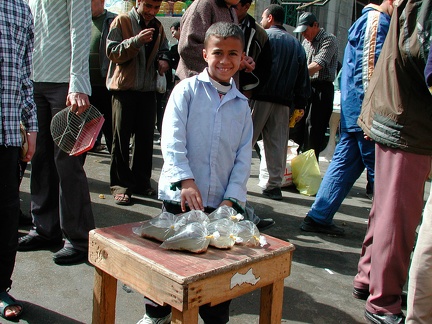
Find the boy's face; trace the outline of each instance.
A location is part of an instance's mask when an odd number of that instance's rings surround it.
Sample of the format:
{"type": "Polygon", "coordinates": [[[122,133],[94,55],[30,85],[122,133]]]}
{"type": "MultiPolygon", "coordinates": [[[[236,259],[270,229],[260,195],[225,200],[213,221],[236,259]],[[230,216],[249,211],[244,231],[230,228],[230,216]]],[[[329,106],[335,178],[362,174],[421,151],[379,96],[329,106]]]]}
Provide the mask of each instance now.
{"type": "Polygon", "coordinates": [[[241,61],[244,56],[242,42],[238,39],[233,37],[229,37],[225,39],[221,37],[211,36],[208,40],[204,50],[203,51],[203,56],[208,65],[208,71],[211,78],[219,82],[229,82],[231,77],[238,71],[241,61]]]}

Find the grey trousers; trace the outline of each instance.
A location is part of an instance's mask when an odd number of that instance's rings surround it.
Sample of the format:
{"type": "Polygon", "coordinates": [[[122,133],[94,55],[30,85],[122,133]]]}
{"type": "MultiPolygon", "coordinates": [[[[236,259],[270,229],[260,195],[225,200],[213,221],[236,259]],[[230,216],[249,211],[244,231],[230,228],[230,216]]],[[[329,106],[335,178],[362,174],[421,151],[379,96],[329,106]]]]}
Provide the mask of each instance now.
{"type": "Polygon", "coordinates": [[[52,117],[58,112],[65,108],[68,88],[68,83],[42,83],[34,82],[34,96],[37,107],[39,130],[36,145],[36,151],[32,160],[31,181],[31,211],[33,219],[34,228],[30,231],[30,235],[37,235],[46,240],[61,240],[62,234],[66,237],[65,247],[72,247],[78,250],[86,251],[88,247],[88,232],[95,228],[94,219],[92,212],[87,178],[83,167],[85,159],[85,155],[74,157],[60,150],[54,143],[50,133],[50,125],[52,117]]]}
{"type": "Polygon", "coordinates": [[[267,185],[267,189],[280,188],[286,165],[287,147],[289,135],[289,107],[284,105],[263,101],[253,100],[251,102],[253,125],[254,130],[253,135],[252,146],[254,146],[260,134],[262,134],[263,142],[265,149],[265,155],[269,177],[267,185]]]}

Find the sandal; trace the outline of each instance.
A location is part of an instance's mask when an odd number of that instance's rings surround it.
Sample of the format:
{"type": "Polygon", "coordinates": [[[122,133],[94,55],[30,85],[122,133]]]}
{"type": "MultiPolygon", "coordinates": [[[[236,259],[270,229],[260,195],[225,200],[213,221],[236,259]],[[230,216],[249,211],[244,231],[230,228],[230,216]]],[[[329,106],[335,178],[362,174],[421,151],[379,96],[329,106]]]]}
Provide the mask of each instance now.
{"type": "Polygon", "coordinates": [[[130,205],[131,203],[131,199],[130,195],[126,194],[116,194],[114,195],[115,203],[118,205],[130,205]]]}
{"type": "Polygon", "coordinates": [[[22,314],[23,310],[23,305],[17,301],[5,291],[4,291],[0,293],[0,316],[7,320],[19,318],[18,317],[22,314]],[[12,307],[12,306],[16,306],[20,307],[20,309],[16,314],[12,313],[12,315],[6,316],[6,311],[12,307]]]}

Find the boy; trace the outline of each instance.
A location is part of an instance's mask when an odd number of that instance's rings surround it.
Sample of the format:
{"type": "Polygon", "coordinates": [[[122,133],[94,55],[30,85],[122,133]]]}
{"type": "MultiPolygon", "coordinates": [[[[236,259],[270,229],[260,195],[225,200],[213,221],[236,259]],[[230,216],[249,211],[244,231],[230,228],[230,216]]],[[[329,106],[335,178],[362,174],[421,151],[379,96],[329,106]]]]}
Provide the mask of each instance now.
{"type": "MultiPolygon", "coordinates": [[[[250,174],[251,158],[252,122],[247,99],[236,87],[232,77],[237,71],[243,58],[244,38],[242,31],[237,25],[220,21],[209,28],[205,36],[203,56],[208,66],[202,73],[182,81],[174,88],[166,108],[162,129],[161,143],[164,163],[159,182],[159,199],[163,200],[163,210],[176,214],[192,209],[210,212],[223,204],[241,210],[246,200],[246,185],[250,174]]],[[[212,307],[205,305],[200,308],[200,314],[205,323],[227,323],[229,319],[229,301],[212,307]]],[[[146,298],[146,314],[140,323],[170,323],[170,307],[161,307],[146,298]]]]}

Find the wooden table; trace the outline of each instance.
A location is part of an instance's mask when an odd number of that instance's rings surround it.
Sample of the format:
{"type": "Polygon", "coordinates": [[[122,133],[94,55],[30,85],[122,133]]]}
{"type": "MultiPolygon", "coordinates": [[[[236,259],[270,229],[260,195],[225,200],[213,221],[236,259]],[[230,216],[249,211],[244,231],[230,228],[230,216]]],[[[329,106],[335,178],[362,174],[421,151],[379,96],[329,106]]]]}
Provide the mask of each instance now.
{"type": "Polygon", "coordinates": [[[204,254],[195,254],[187,252],[165,250],[159,247],[160,243],[139,237],[132,232],[132,227],[138,227],[142,223],[132,223],[117,226],[92,230],[89,236],[89,260],[95,267],[95,275],[93,309],[93,323],[109,324],[115,322],[115,309],[117,285],[118,280],[140,293],[150,298],[161,305],[171,305],[173,313],[172,323],[181,323],[194,324],[198,322],[198,307],[205,304],[215,305],[261,288],[260,311],[260,324],[281,323],[284,285],[284,278],[290,275],[292,256],[295,247],[290,243],[265,235],[268,245],[262,248],[252,248],[236,246],[228,250],[221,250],[210,247],[204,254]]]}

